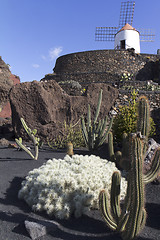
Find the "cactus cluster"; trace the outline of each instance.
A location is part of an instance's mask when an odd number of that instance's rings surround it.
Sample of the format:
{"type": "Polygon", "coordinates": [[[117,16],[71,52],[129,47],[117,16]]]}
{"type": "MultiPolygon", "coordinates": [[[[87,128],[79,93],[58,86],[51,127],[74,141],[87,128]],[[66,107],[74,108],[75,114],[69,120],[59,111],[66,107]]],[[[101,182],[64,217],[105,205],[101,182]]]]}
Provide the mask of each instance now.
{"type": "Polygon", "coordinates": [[[109,156],[110,160],[114,162],[120,167],[123,169],[128,170],[130,168],[130,164],[128,156],[129,152],[129,148],[128,143],[129,139],[128,134],[124,133],[123,135],[122,146],[122,151],[120,151],[114,152],[113,139],[113,135],[111,131],[108,134],[108,148],[109,156]]]}
{"type": "Polygon", "coordinates": [[[104,190],[101,191],[99,197],[99,207],[104,218],[107,224],[111,229],[119,232],[124,240],[130,240],[135,238],[145,225],[146,220],[145,199],[144,192],[145,184],[152,181],[157,175],[160,168],[160,148],[157,149],[154,158],[151,170],[145,175],[143,175],[143,137],[139,134],[131,134],[129,137],[129,154],[131,165],[128,175],[128,181],[127,192],[124,203],[123,207],[121,210],[119,194],[120,196],[120,187],[121,177],[119,172],[114,172],[112,176],[112,181],[110,202],[106,191],[104,190]]]}
{"type": "Polygon", "coordinates": [[[107,121],[107,115],[104,119],[97,121],[100,110],[102,99],[102,90],[103,92],[102,88],[99,94],[98,102],[95,115],[93,122],[92,123],[91,116],[91,112],[90,105],[88,105],[87,124],[85,124],[85,121],[83,115],[81,118],[81,126],[83,135],[86,145],[88,148],[91,151],[96,149],[103,144],[111,128],[112,124],[112,120],[111,120],[107,129],[106,131],[107,121]]]}
{"type": "Polygon", "coordinates": [[[32,159],[33,158],[35,160],[39,159],[38,158],[38,154],[39,152],[38,148],[40,144],[40,140],[39,138],[35,136],[37,132],[37,129],[31,130],[27,125],[24,119],[22,118],[20,119],[23,126],[25,130],[33,142],[35,150],[35,157],[28,148],[24,145],[23,145],[21,136],[18,140],[17,137],[15,140],[18,146],[25,151],[26,151],[26,153],[30,155],[32,159]]]}
{"type": "MultiPolygon", "coordinates": [[[[28,205],[31,206],[34,211],[46,211],[50,216],[54,216],[60,219],[66,219],[72,216],[79,217],[84,213],[86,214],[90,209],[98,209],[98,198],[100,190],[104,188],[111,189],[111,178],[114,171],[118,171],[114,163],[94,155],[84,155],[75,154],[71,158],[68,154],[62,159],[51,159],[46,162],[41,166],[29,172],[24,180],[21,185],[22,186],[19,192],[18,197],[25,200],[28,205]]],[[[127,185],[127,181],[122,177],[121,186],[121,194],[119,198],[124,199],[126,193],[127,185]]]]}
{"type": "Polygon", "coordinates": [[[119,172],[114,172],[112,176],[111,196],[109,202],[108,193],[104,190],[101,191],[99,197],[99,207],[105,220],[107,224],[111,229],[119,232],[124,240],[129,240],[134,239],[145,225],[146,220],[145,199],[144,192],[145,184],[153,181],[157,176],[160,169],[160,148],[157,148],[153,157],[152,161],[152,165],[149,171],[144,175],[143,172],[143,168],[146,151],[148,143],[148,138],[150,127],[150,121],[149,104],[148,99],[144,96],[140,96],[138,103],[138,108],[137,133],[131,133],[130,135],[124,134],[123,137],[123,143],[122,152],[118,151],[119,152],[114,153],[113,144],[113,136],[111,132],[109,133],[108,138],[108,143],[109,149],[110,159],[120,164],[122,168],[126,169],[128,172],[127,179],[128,183],[127,188],[127,192],[123,206],[121,210],[119,195],[120,193],[120,189],[121,177],[119,172]]]}

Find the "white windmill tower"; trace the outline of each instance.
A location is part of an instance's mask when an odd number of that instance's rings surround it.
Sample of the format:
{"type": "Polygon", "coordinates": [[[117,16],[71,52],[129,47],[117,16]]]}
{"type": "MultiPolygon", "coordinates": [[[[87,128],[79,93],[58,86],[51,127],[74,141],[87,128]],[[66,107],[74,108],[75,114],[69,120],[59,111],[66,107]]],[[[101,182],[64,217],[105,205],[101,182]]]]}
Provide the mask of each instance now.
{"type": "Polygon", "coordinates": [[[127,22],[126,25],[117,32],[115,36],[114,47],[116,49],[127,49],[131,48],[135,49],[136,54],[137,53],[140,53],[140,35],[138,31],[130,25],[127,22]]]}
{"type": "Polygon", "coordinates": [[[97,41],[114,41],[114,49],[127,49],[132,48],[134,49],[136,53],[140,53],[140,41],[152,42],[154,39],[155,35],[151,29],[146,29],[136,30],[136,29],[132,27],[133,18],[135,3],[134,1],[129,1],[125,2],[122,2],[121,5],[120,17],[119,22],[119,26],[117,27],[98,27],[96,28],[95,39],[97,41]]]}

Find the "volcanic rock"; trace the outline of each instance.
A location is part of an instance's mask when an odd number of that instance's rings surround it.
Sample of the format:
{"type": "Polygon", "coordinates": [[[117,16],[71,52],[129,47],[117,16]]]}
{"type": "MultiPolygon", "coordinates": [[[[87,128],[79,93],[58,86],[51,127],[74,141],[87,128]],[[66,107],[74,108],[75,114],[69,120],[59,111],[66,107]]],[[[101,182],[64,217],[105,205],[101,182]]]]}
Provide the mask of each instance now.
{"type": "Polygon", "coordinates": [[[3,61],[1,57],[0,58],[0,117],[3,118],[11,117],[11,110],[9,100],[9,92],[12,86],[18,83],[20,83],[20,79],[16,76],[10,73],[9,66],[3,61]]]}
{"type": "Polygon", "coordinates": [[[7,64],[3,61],[1,57],[0,58],[0,103],[1,105],[8,100],[8,93],[10,89],[13,85],[13,81],[10,78],[11,73],[7,64]]]}
{"type": "Polygon", "coordinates": [[[39,239],[40,237],[45,236],[48,232],[53,231],[55,231],[57,228],[57,226],[53,223],[45,221],[38,220],[37,222],[30,221],[26,220],[25,223],[25,227],[31,238],[33,240],[39,239]]]}
{"type": "Polygon", "coordinates": [[[14,134],[12,124],[12,122],[10,118],[0,118],[0,139],[3,139],[4,138],[10,141],[13,141],[15,137],[14,134]]]}
{"type": "Polygon", "coordinates": [[[8,146],[9,145],[9,141],[7,139],[3,138],[1,138],[0,141],[0,146],[8,146]]]}
{"type": "Polygon", "coordinates": [[[103,89],[103,94],[102,103],[100,111],[100,118],[104,118],[108,113],[115,101],[118,96],[118,90],[104,83],[96,84],[90,84],[87,88],[84,96],[70,96],[60,87],[56,81],[52,80],[46,82],[37,82],[37,81],[21,83],[20,85],[13,86],[10,92],[10,100],[12,112],[12,123],[16,137],[20,137],[18,136],[26,137],[21,123],[19,118],[23,117],[29,127],[32,129],[36,128],[38,132],[38,136],[43,140],[50,139],[55,139],[60,133],[62,131],[61,126],[64,121],[68,123],[76,123],[80,119],[81,115],[87,115],[88,104],[90,104],[92,113],[93,115],[95,113],[99,95],[100,89],[103,89]]]}

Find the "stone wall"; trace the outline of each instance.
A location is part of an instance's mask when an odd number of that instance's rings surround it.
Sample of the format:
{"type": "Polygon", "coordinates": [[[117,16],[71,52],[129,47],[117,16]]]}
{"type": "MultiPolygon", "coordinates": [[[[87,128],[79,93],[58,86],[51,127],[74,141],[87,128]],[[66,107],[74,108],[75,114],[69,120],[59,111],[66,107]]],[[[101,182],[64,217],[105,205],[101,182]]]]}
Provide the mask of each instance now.
{"type": "Polygon", "coordinates": [[[93,82],[107,82],[109,81],[114,82],[119,80],[124,72],[133,74],[134,78],[135,79],[143,81],[152,79],[158,82],[160,79],[160,63],[158,55],[144,54],[135,54],[133,50],[96,50],[94,51],[89,51],[74,53],[62,56],[57,59],[54,69],[54,73],[46,75],[42,80],[43,81],[53,79],[57,81],[57,82],[74,80],[82,84],[93,82]]]}

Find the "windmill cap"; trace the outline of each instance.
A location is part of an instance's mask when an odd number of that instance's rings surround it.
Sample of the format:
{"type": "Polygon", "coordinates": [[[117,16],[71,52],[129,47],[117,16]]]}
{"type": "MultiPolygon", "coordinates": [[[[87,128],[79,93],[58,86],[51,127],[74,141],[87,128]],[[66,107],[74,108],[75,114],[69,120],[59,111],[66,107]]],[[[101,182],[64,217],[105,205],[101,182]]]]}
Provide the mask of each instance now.
{"type": "Polygon", "coordinates": [[[125,26],[122,27],[117,33],[118,33],[125,30],[134,30],[138,32],[135,28],[133,28],[130,24],[126,23],[125,26]]]}

